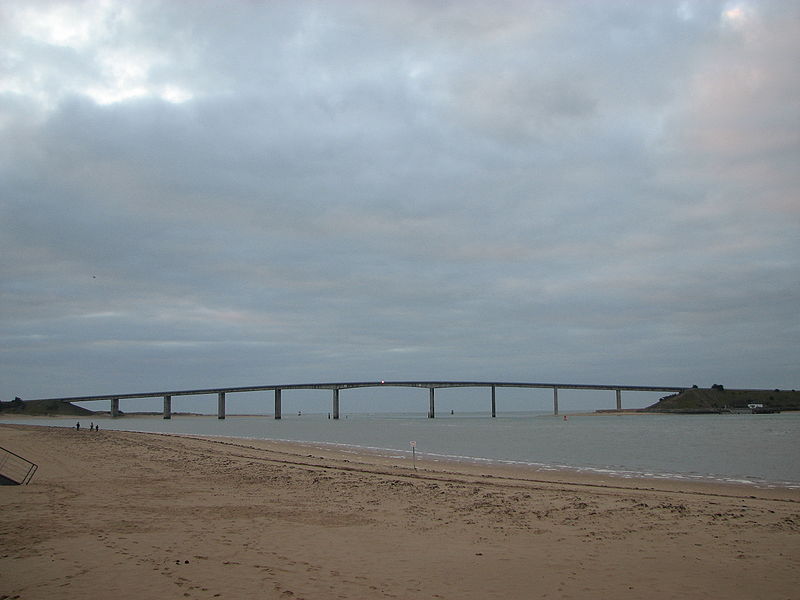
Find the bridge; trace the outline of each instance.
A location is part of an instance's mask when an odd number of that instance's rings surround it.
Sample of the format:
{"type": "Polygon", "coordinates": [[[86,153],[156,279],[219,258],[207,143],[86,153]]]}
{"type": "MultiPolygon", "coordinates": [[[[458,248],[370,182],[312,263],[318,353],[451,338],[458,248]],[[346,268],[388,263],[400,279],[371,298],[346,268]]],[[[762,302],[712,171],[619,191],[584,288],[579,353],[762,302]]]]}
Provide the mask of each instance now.
{"type": "Polygon", "coordinates": [[[340,390],[374,387],[403,387],[424,388],[429,390],[428,418],[435,418],[435,390],[446,388],[471,387],[491,388],[491,416],[496,418],[496,388],[507,388],[553,389],[553,413],[559,415],[558,398],[558,390],[597,390],[614,391],[616,396],[616,411],[622,411],[622,391],[649,392],[664,392],[679,393],[689,387],[660,386],[599,385],[591,384],[503,382],[464,381],[370,381],[364,382],[313,383],[232,387],[154,392],[49,398],[43,400],[66,402],[110,401],[111,407],[110,412],[112,417],[119,417],[119,401],[123,399],[163,398],[163,419],[170,419],[172,414],[171,402],[174,396],[217,395],[218,401],[217,415],[219,419],[225,419],[226,399],[229,394],[268,391],[274,392],[274,419],[281,419],[282,391],[287,390],[330,390],[332,394],[332,408],[331,412],[333,419],[340,419],[340,390]]]}

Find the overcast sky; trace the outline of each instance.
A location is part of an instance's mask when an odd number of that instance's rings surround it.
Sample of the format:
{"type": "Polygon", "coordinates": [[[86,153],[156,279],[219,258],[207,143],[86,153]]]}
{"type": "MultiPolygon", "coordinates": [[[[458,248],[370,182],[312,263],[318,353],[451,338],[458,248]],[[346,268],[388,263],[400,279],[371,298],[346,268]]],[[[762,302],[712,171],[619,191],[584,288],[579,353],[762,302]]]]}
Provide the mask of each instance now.
{"type": "Polygon", "coordinates": [[[493,1],[183,2],[6,0],[0,11],[0,399],[321,381],[437,379],[800,388],[800,3],[793,1],[493,1]]]}

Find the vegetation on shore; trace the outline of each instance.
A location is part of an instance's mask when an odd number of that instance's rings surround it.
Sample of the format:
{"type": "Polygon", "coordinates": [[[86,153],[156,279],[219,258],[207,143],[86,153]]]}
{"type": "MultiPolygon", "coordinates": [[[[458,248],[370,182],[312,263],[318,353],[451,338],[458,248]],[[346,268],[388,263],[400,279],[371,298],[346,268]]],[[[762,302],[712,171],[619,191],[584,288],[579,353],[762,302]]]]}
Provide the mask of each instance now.
{"type": "MultiPolygon", "coordinates": [[[[73,403],[55,400],[30,400],[26,401],[16,397],[13,401],[6,402],[0,401],[0,414],[12,414],[28,416],[73,416],[110,415],[109,410],[95,411],[81,407],[73,403]]],[[[118,416],[162,416],[162,411],[147,411],[126,413],[119,411],[118,416]]],[[[172,415],[189,416],[202,416],[202,413],[188,412],[173,412],[172,415]]]]}
{"type": "Polygon", "coordinates": [[[748,405],[762,405],[764,409],[770,411],[793,410],[800,410],[800,392],[793,390],[725,390],[722,385],[716,385],[709,389],[693,388],[662,398],[657,403],[643,410],[650,412],[707,413],[748,410],[748,405]]]}
{"type": "Polygon", "coordinates": [[[5,414],[15,414],[35,416],[49,416],[54,415],[81,416],[97,414],[96,412],[68,402],[63,402],[56,400],[36,400],[24,401],[19,398],[16,398],[9,402],[0,402],[0,413],[5,414]]]}

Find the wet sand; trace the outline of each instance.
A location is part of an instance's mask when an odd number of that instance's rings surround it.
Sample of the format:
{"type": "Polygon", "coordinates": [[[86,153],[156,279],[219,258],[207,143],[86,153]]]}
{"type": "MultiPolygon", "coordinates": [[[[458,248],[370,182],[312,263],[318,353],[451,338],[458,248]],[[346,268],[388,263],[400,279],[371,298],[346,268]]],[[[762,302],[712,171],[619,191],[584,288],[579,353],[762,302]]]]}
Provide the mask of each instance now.
{"type": "Polygon", "coordinates": [[[418,460],[416,472],[408,458],[346,453],[325,446],[110,431],[90,432],[63,428],[0,424],[0,445],[39,464],[39,470],[30,486],[0,486],[0,598],[43,599],[78,598],[301,598],[310,599],[433,598],[458,599],[515,598],[795,598],[800,587],[800,491],[658,480],[630,480],[510,467],[492,467],[418,460]]]}

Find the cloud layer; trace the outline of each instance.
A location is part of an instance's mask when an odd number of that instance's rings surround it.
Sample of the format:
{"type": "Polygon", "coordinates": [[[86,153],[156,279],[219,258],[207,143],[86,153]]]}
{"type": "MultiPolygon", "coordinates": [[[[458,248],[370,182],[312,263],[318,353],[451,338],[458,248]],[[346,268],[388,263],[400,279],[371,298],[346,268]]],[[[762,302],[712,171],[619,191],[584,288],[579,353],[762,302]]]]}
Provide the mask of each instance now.
{"type": "Polygon", "coordinates": [[[0,333],[2,399],[266,383],[376,379],[473,379],[800,388],[800,209],[798,172],[800,8],[789,2],[402,2],[116,2],[6,2],[0,10],[0,333]]]}

